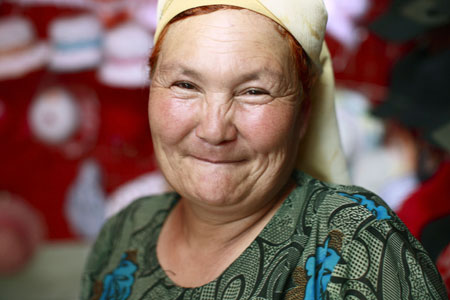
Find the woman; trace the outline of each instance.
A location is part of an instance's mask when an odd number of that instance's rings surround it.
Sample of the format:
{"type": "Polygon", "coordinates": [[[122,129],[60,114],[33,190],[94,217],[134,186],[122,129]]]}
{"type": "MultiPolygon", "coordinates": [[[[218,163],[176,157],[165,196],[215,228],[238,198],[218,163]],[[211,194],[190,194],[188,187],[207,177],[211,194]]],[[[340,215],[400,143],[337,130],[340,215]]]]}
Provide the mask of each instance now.
{"type": "Polygon", "coordinates": [[[444,299],[445,294],[439,276],[426,253],[398,219],[378,197],[360,188],[327,183],[316,178],[331,182],[346,182],[332,103],[332,74],[326,48],[322,50],[326,13],[320,0],[300,1],[240,1],[176,0],[159,3],[159,22],[155,38],[156,44],[150,60],[152,81],[149,102],[149,117],[155,151],[161,170],[176,192],[138,200],[106,223],[91,253],[83,279],[83,299],[340,299],[348,297],[390,299],[444,299]],[[302,169],[312,174],[315,178],[293,168],[297,162],[302,169]]]}

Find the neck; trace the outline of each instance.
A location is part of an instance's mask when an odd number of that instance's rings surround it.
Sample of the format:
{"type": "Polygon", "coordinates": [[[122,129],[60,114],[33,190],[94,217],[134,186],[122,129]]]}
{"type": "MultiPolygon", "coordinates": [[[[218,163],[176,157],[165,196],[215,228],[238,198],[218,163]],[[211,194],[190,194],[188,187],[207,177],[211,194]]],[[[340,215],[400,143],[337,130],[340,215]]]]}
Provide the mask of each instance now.
{"type": "Polygon", "coordinates": [[[254,207],[248,208],[242,206],[246,205],[237,205],[230,207],[209,207],[199,206],[187,200],[182,199],[175,209],[174,213],[176,216],[178,228],[182,229],[180,232],[187,245],[200,249],[207,249],[213,247],[221,249],[240,241],[250,235],[253,240],[270,220],[284,200],[294,187],[294,182],[289,182],[274,198],[269,200],[254,207]]]}
{"type": "Polygon", "coordinates": [[[233,261],[237,259],[265,227],[281,205],[283,201],[296,185],[290,181],[274,198],[258,207],[246,211],[243,207],[217,208],[209,209],[195,205],[187,199],[181,199],[172,211],[163,226],[158,240],[157,251],[159,262],[170,278],[176,283],[183,286],[198,286],[206,283],[214,279],[224,271],[233,261]]]}
{"type": "Polygon", "coordinates": [[[188,247],[197,251],[217,252],[215,250],[225,249],[243,240],[248,236],[254,236],[265,226],[273,215],[280,204],[280,200],[276,202],[270,202],[257,211],[250,214],[228,219],[221,215],[204,215],[200,216],[199,211],[185,203],[180,203],[178,211],[179,219],[178,217],[179,227],[182,228],[180,239],[181,237],[188,247]]]}

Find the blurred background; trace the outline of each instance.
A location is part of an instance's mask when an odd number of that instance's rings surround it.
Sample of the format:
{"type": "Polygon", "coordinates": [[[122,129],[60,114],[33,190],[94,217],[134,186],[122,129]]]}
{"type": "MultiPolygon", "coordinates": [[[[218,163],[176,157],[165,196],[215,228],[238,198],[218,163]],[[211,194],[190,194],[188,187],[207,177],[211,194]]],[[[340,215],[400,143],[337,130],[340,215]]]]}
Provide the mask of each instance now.
{"type": "MultiPolygon", "coordinates": [[[[0,0],[0,300],[53,299],[77,299],[81,273],[89,248],[104,221],[137,197],[166,191],[167,186],[156,165],[148,126],[147,105],[149,86],[147,61],[153,44],[152,38],[156,24],[156,0],[0,0]]],[[[353,182],[378,194],[390,205],[431,254],[446,284],[450,287],[450,160],[450,0],[324,0],[330,15],[326,39],[332,55],[337,87],[336,102],[342,140],[353,182]]]]}

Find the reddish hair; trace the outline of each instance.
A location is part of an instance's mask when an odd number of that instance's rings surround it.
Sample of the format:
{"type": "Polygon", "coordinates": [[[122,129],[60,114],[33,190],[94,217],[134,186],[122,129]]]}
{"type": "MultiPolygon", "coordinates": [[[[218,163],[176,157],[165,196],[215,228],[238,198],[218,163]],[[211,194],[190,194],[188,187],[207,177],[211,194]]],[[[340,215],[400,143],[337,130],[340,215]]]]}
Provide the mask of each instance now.
{"type": "MultiPolygon", "coordinates": [[[[286,30],[281,26],[278,23],[277,30],[287,41],[291,50],[292,57],[296,65],[297,74],[303,89],[303,93],[306,97],[302,100],[309,100],[309,93],[313,83],[314,79],[313,73],[311,71],[311,64],[306,54],[301,46],[295,38],[286,30]]],[[[169,22],[161,32],[157,41],[153,48],[152,53],[149,59],[150,73],[150,78],[153,77],[154,72],[162,45],[164,39],[169,27],[169,25],[192,16],[202,15],[214,12],[223,9],[244,9],[239,7],[226,5],[212,5],[208,6],[203,6],[190,9],[179,14],[169,21],[169,22]]]]}

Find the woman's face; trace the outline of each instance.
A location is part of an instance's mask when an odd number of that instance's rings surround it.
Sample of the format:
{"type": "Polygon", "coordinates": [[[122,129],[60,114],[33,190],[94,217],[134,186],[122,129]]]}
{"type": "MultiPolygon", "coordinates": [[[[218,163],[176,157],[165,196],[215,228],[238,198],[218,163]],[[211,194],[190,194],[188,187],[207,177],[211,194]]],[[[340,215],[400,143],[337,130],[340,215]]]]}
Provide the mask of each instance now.
{"type": "Polygon", "coordinates": [[[278,31],[274,22],[252,11],[229,9],[187,18],[171,25],[162,44],[161,50],[151,83],[149,106],[149,117],[155,152],[161,169],[172,186],[183,197],[202,205],[217,206],[234,206],[248,203],[258,206],[271,201],[287,182],[294,165],[301,128],[305,122],[300,113],[300,101],[301,89],[288,43],[278,31]]]}

